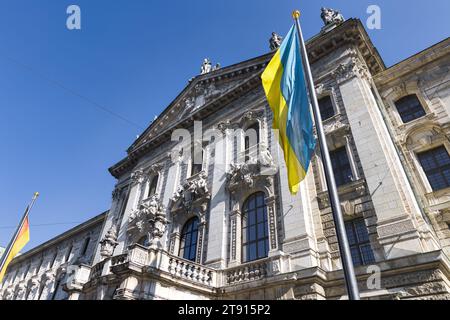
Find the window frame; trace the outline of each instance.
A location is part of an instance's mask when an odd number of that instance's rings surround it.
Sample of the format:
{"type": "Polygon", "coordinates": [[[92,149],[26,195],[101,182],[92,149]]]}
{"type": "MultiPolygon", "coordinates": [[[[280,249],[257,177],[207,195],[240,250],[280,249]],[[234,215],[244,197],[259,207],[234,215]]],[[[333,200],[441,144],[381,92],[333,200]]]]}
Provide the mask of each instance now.
{"type": "Polygon", "coordinates": [[[348,153],[346,145],[345,145],[330,151],[330,157],[332,164],[336,186],[339,187],[344,186],[356,180],[355,173],[351,162],[352,160],[348,153]],[[334,158],[333,156],[337,154],[337,152],[341,152],[345,154],[347,161],[347,165],[340,162],[340,157],[334,158]],[[348,164],[348,169],[352,175],[349,177],[344,177],[342,169],[346,168],[348,164]],[[336,168],[335,162],[337,160],[338,165],[336,168]],[[342,179],[342,184],[341,182],[342,179]]]}
{"type": "Polygon", "coordinates": [[[264,192],[256,192],[247,197],[242,206],[241,243],[241,259],[243,263],[251,262],[267,258],[270,250],[269,235],[269,224],[267,211],[268,209],[264,192]],[[252,248],[255,248],[255,254],[252,259],[252,248]],[[250,232],[254,229],[254,235],[250,232]],[[261,244],[263,244],[263,248],[259,248],[261,244]],[[253,202],[253,208],[251,202],[253,202]],[[251,213],[254,216],[250,216],[251,213]]]}
{"type": "Polygon", "coordinates": [[[402,123],[404,124],[408,124],[418,119],[420,119],[426,116],[427,115],[427,111],[423,103],[419,97],[420,96],[416,93],[411,93],[402,96],[396,99],[393,103],[399,116],[402,123]],[[406,101],[402,101],[414,97],[418,103],[419,107],[420,105],[421,110],[417,110],[413,112],[409,111],[405,108],[402,112],[401,106],[398,105],[402,102],[408,102],[406,101]],[[421,111],[423,112],[421,114],[410,119],[408,119],[421,111]]]}
{"type": "Polygon", "coordinates": [[[353,263],[355,267],[363,266],[372,264],[376,262],[374,251],[371,243],[369,233],[364,218],[357,218],[351,220],[345,221],[345,229],[351,253],[353,263]],[[358,256],[359,262],[355,261],[354,249],[357,249],[358,256]],[[364,230],[365,239],[360,239],[361,234],[358,231],[364,230]],[[369,248],[369,251],[363,252],[362,249],[364,247],[369,248]],[[349,235],[349,226],[351,226],[352,236],[349,235]],[[357,224],[362,225],[362,229],[357,229],[357,224]],[[366,257],[364,253],[369,253],[371,257],[366,257]],[[355,242],[351,241],[355,238],[355,242]]]}
{"type": "Polygon", "coordinates": [[[180,242],[178,256],[184,259],[189,261],[196,262],[197,260],[197,251],[199,243],[199,225],[200,221],[198,217],[195,216],[187,220],[184,224],[181,230],[180,237],[180,242]],[[190,245],[186,246],[186,239],[189,234],[189,244],[190,245]],[[186,257],[186,248],[190,249],[186,257]],[[195,241],[193,241],[193,235],[195,235],[195,241]]]}
{"type": "MultiPolygon", "coordinates": [[[[423,174],[423,177],[428,186],[429,190],[431,190],[431,192],[438,192],[445,189],[450,188],[450,182],[446,182],[446,186],[442,188],[435,188],[431,180],[430,179],[428,171],[433,171],[438,170],[442,178],[443,176],[446,181],[445,174],[441,171],[446,170],[441,167],[436,168],[438,169],[429,170],[425,170],[423,163],[421,159],[421,155],[435,151],[438,149],[442,149],[446,152],[448,157],[450,158],[450,153],[446,145],[444,144],[440,144],[442,145],[436,145],[429,149],[415,152],[415,156],[418,164],[423,174]]],[[[436,163],[436,159],[434,155],[432,155],[432,160],[436,163]]],[[[450,167],[450,163],[443,166],[444,167],[450,167]]]]}
{"type": "Polygon", "coordinates": [[[333,96],[331,93],[327,93],[329,94],[325,94],[318,98],[318,103],[321,117],[323,122],[324,122],[336,116],[337,114],[337,112],[333,96]],[[332,115],[326,118],[323,117],[323,111],[320,104],[321,100],[326,99],[328,98],[329,99],[332,111],[332,115]]]}

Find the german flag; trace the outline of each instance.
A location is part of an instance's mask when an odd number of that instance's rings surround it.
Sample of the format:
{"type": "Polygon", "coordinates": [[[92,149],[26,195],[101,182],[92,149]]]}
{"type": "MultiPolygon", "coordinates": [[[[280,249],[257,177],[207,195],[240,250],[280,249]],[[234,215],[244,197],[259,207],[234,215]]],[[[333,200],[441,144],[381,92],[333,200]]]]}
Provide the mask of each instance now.
{"type": "Polygon", "coordinates": [[[0,262],[0,283],[2,282],[8,266],[11,261],[30,240],[29,223],[28,214],[36,199],[39,194],[36,192],[31,203],[26,209],[19,226],[16,231],[10,243],[1,257],[0,262]]]}
{"type": "Polygon", "coordinates": [[[8,266],[11,261],[29,241],[30,237],[29,230],[29,225],[28,216],[26,216],[24,220],[22,225],[18,231],[17,237],[13,243],[9,252],[5,251],[4,254],[8,256],[5,257],[5,261],[0,272],[0,284],[3,279],[5,273],[8,266]]]}

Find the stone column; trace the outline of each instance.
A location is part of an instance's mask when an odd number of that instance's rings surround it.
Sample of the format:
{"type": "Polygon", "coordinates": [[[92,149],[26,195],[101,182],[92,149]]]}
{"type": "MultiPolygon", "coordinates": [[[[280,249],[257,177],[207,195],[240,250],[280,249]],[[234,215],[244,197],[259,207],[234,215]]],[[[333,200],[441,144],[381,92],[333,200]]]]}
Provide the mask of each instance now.
{"type": "Polygon", "coordinates": [[[206,223],[207,222],[203,221],[199,224],[198,233],[197,249],[196,258],[196,263],[201,264],[203,260],[203,250],[205,235],[206,227],[206,223]]]}
{"type": "Polygon", "coordinates": [[[143,182],[143,178],[140,174],[139,171],[135,171],[132,175],[130,189],[127,203],[125,204],[125,208],[123,216],[118,234],[118,244],[115,250],[115,255],[122,253],[126,250],[125,246],[127,245],[126,240],[127,242],[127,235],[128,219],[130,215],[136,208],[138,200],[140,196],[141,188],[141,183],[143,182]]]}
{"type": "Polygon", "coordinates": [[[178,232],[173,232],[170,236],[169,253],[173,254],[174,255],[178,255],[180,244],[180,233],[178,232]]]}
{"type": "Polygon", "coordinates": [[[230,213],[230,257],[228,267],[235,267],[241,264],[242,236],[241,238],[242,228],[241,213],[238,209],[230,213]]]}
{"type": "Polygon", "coordinates": [[[215,142],[215,151],[213,172],[208,174],[213,174],[213,180],[211,190],[211,196],[209,218],[208,243],[205,265],[206,264],[216,268],[221,268],[225,267],[226,261],[227,233],[227,223],[226,223],[228,207],[228,194],[225,187],[227,167],[232,160],[232,151],[231,153],[232,143],[228,130],[224,130],[225,137],[215,142]]]}
{"type": "MultiPolygon", "coordinates": [[[[103,239],[111,228],[120,214],[121,208],[127,204],[123,203],[127,200],[127,193],[128,187],[125,187],[125,189],[120,189],[116,187],[112,194],[112,205],[103,225],[101,233],[99,239],[103,239]]],[[[93,265],[94,265],[102,260],[101,252],[101,247],[99,243],[97,243],[93,261],[93,265]]]]}
{"type": "MultiPolygon", "coordinates": [[[[399,158],[370,88],[368,70],[359,60],[352,59],[348,64],[340,66],[340,70],[346,72],[338,72],[338,82],[346,112],[368,187],[374,206],[377,219],[377,230],[380,244],[384,247],[385,258],[389,259],[419,253],[426,251],[424,244],[421,239],[417,226],[417,220],[420,215],[420,211],[417,204],[399,158]]],[[[438,249],[431,245],[430,250],[438,249]]]]}
{"type": "MultiPolygon", "coordinates": [[[[165,188],[162,192],[164,193],[163,198],[162,206],[166,211],[166,217],[170,220],[174,219],[170,214],[170,207],[169,209],[170,200],[173,196],[179,183],[180,177],[181,165],[180,167],[181,158],[179,155],[179,151],[175,150],[174,149],[173,153],[169,153],[168,156],[167,164],[169,167],[167,175],[167,182],[165,188]]],[[[178,254],[178,248],[173,253],[174,245],[178,246],[178,242],[173,243],[173,233],[168,237],[168,233],[172,231],[173,225],[169,225],[166,229],[166,233],[161,242],[164,248],[168,248],[171,253],[178,254]]],[[[179,233],[178,238],[179,240],[179,233]]]]}
{"type": "Polygon", "coordinates": [[[277,224],[275,196],[271,196],[271,197],[266,198],[267,214],[268,227],[269,235],[269,255],[278,254],[279,252],[278,243],[277,224]]]}

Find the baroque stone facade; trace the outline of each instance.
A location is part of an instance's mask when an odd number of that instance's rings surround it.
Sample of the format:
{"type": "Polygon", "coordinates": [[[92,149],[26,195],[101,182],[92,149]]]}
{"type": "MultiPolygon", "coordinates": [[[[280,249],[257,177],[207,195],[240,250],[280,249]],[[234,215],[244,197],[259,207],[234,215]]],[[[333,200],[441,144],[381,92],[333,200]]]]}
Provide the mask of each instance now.
{"type": "MultiPolygon", "coordinates": [[[[272,114],[264,96],[260,76],[273,55],[280,39],[273,34],[270,53],[227,67],[202,69],[202,73],[195,78],[127,150],[127,156],[109,169],[117,181],[110,210],[96,220],[13,260],[0,292],[3,299],[119,299],[343,299],[346,295],[337,242],[320,155],[318,149],[306,178],[296,196],[290,195],[283,154],[271,129],[272,114]],[[97,245],[94,252],[81,262],[76,262],[70,277],[61,275],[67,273],[63,262],[37,272],[23,272],[29,264],[66,241],[85,238],[86,231],[97,245]],[[171,141],[174,129],[187,129],[192,135],[191,141],[171,141]],[[184,152],[192,143],[201,145],[201,163],[193,164],[192,154],[184,152]],[[250,144],[247,129],[255,129],[257,142],[250,144]],[[196,136],[197,121],[202,121],[203,136],[196,136]],[[62,289],[53,294],[56,280],[62,289]]],[[[450,105],[450,39],[445,40],[387,69],[359,19],[345,20],[337,11],[324,8],[322,14],[325,26],[307,45],[318,97],[328,103],[324,126],[330,151],[337,155],[336,170],[340,176],[339,193],[345,219],[356,259],[360,259],[355,269],[363,299],[450,299],[449,275],[450,265],[450,187],[436,189],[419,157],[422,153],[442,146],[449,151],[450,105]],[[415,95],[424,112],[408,122],[398,104],[401,98],[415,95]],[[379,281],[371,284],[380,271],[379,281]]]]}

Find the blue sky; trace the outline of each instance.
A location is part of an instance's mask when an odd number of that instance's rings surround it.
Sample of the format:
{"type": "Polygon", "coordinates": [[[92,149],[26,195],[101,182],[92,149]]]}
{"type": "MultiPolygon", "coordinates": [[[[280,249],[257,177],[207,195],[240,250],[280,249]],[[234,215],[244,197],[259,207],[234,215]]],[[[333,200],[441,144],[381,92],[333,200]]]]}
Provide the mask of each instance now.
{"type": "Polygon", "coordinates": [[[309,38],[320,30],[322,22],[319,16],[321,5],[340,9],[345,17],[360,17],[364,22],[367,18],[366,9],[369,4],[378,4],[382,11],[382,30],[368,31],[388,66],[448,37],[450,29],[448,15],[450,4],[449,0],[417,1],[395,0],[316,1],[218,0],[213,1],[77,0],[0,0],[0,146],[2,151],[0,159],[0,246],[7,244],[22,213],[35,190],[42,193],[31,215],[31,240],[26,250],[109,208],[115,180],[106,169],[125,156],[125,150],[157,114],[162,111],[187,83],[188,79],[198,74],[201,61],[206,57],[225,66],[268,52],[268,39],[272,30],[284,35],[292,24],[291,11],[296,8],[301,9],[304,33],[309,38]],[[66,27],[66,8],[71,4],[78,4],[82,12],[82,31],[69,31],[66,27]],[[96,107],[93,103],[119,114],[139,126],[134,126],[96,107]]]}

